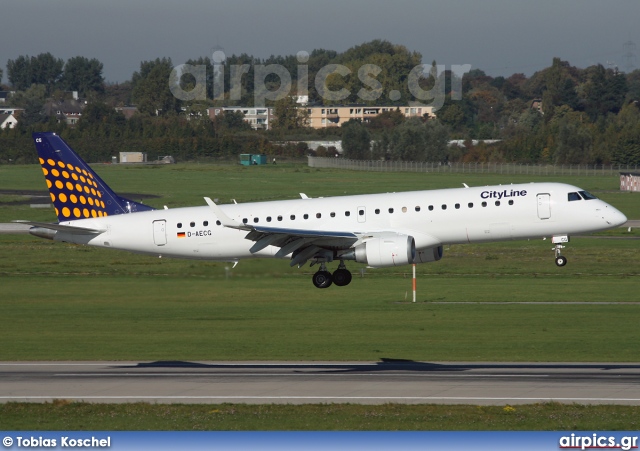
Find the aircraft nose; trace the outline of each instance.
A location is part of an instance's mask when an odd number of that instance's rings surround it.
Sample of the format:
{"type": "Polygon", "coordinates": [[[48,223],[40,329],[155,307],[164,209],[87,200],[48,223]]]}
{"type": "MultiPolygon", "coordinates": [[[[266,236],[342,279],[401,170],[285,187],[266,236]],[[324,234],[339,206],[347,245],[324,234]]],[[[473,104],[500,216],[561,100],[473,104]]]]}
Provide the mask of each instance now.
{"type": "Polygon", "coordinates": [[[627,217],[620,211],[613,207],[609,206],[607,209],[607,214],[606,218],[609,223],[613,226],[621,226],[627,222],[627,217]]]}

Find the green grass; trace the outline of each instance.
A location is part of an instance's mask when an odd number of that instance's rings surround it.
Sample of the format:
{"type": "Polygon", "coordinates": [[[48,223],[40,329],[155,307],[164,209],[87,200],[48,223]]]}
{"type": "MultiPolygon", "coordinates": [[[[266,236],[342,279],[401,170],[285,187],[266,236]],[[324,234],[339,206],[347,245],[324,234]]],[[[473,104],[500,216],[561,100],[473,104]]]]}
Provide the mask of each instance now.
{"type": "MultiPolygon", "coordinates": [[[[640,238],[640,232],[621,229],[600,234],[600,238],[574,238],[566,250],[569,266],[556,268],[549,241],[529,241],[446,247],[443,261],[418,266],[418,303],[410,303],[410,267],[374,270],[352,263],[355,279],[349,287],[317,290],[310,283],[311,270],[290,268],[285,260],[244,260],[234,269],[224,263],[161,259],[114,251],[56,243],[27,236],[0,235],[0,360],[377,360],[384,358],[429,361],[607,361],[638,362],[638,324],[638,286],[640,241],[614,238],[640,238]]],[[[266,429],[313,430],[461,430],[638,429],[639,408],[624,406],[585,406],[550,404],[516,406],[513,412],[500,407],[315,405],[295,406],[97,404],[58,402],[51,404],[0,404],[3,429],[248,430],[266,429]]],[[[250,168],[190,164],[158,167],[100,166],[95,170],[119,193],[156,194],[162,196],[145,201],[156,208],[203,204],[202,196],[242,202],[294,198],[302,191],[312,197],[450,187],[536,181],[563,181],[585,188],[622,210],[630,218],[640,218],[640,195],[619,192],[616,177],[560,177],[466,174],[375,173],[309,169],[295,164],[250,168]]],[[[33,166],[0,166],[0,189],[45,190],[40,168],[33,166]]],[[[16,204],[18,196],[4,195],[0,199],[0,223],[15,219],[55,221],[53,212],[16,204]]]]}
{"type": "Polygon", "coordinates": [[[0,405],[0,414],[3,429],[8,430],[191,430],[241,431],[246,430],[360,430],[364,431],[387,430],[522,430],[638,430],[640,426],[640,406],[587,406],[552,403],[510,406],[428,405],[405,405],[391,404],[376,406],[341,404],[292,406],[288,405],[246,405],[242,404],[200,405],[152,405],[144,403],[107,405],[103,404],[71,403],[60,400],[53,403],[40,404],[12,403],[0,405]]]}
{"type": "Polygon", "coordinates": [[[637,301],[640,240],[580,238],[568,249],[570,264],[564,268],[554,266],[549,242],[520,242],[448,247],[443,261],[418,266],[418,303],[411,303],[410,269],[365,270],[363,277],[353,264],[355,279],[348,287],[317,290],[310,283],[311,270],[290,268],[285,260],[253,260],[240,263],[235,269],[224,263],[161,259],[102,249],[62,244],[27,236],[0,236],[0,282],[2,289],[0,343],[0,360],[376,360],[383,358],[420,360],[523,361],[637,361],[637,318],[640,306],[629,301],[637,301]]]}

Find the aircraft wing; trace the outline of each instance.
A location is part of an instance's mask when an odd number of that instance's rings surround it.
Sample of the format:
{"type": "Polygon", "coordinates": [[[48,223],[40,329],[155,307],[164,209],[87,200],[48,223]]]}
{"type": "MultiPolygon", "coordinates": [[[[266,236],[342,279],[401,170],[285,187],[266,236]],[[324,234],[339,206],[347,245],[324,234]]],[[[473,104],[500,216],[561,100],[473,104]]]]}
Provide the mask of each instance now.
{"type": "Polygon", "coordinates": [[[29,221],[25,220],[14,220],[13,223],[18,223],[31,225],[36,227],[40,227],[52,230],[59,231],[71,234],[82,235],[97,235],[106,232],[106,229],[96,229],[65,225],[49,223],[29,221]]]}
{"type": "Polygon", "coordinates": [[[302,264],[316,255],[327,249],[348,249],[361,238],[356,233],[343,231],[323,231],[304,229],[295,229],[271,227],[240,223],[230,218],[209,198],[205,197],[206,201],[221,222],[223,226],[249,232],[244,238],[255,242],[249,252],[254,253],[258,252],[268,246],[273,246],[281,248],[274,256],[283,257],[289,254],[294,253],[290,266],[302,264]]]}

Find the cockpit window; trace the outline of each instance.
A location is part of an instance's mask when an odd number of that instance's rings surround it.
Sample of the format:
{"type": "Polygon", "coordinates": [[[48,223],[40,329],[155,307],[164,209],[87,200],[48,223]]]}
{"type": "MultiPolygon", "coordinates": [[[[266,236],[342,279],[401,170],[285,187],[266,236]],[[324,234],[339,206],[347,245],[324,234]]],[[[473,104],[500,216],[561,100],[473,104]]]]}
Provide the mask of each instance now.
{"type": "Polygon", "coordinates": [[[586,200],[590,200],[597,199],[597,197],[586,191],[580,191],[579,194],[586,200]]]}
{"type": "Polygon", "coordinates": [[[578,193],[576,192],[572,192],[568,193],[568,201],[577,201],[582,200],[582,199],[578,193]]]}

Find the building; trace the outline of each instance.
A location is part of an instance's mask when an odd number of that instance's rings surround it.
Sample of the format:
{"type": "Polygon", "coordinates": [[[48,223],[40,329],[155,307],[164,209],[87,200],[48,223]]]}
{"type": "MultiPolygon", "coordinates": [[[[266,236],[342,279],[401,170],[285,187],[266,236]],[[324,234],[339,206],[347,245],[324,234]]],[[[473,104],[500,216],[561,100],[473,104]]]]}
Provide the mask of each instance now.
{"type": "Polygon", "coordinates": [[[274,109],[271,107],[246,107],[232,106],[230,107],[214,107],[208,108],[209,117],[213,120],[219,115],[226,111],[237,112],[242,112],[244,115],[244,121],[250,124],[253,129],[257,130],[261,129],[268,130],[274,117],[274,109]]]}
{"type": "Polygon", "coordinates": [[[58,123],[66,122],[66,125],[75,126],[81,117],[85,104],[85,102],[82,102],[75,99],[69,100],[59,100],[46,102],[43,109],[46,116],[55,116],[58,123]]]}
{"type": "Polygon", "coordinates": [[[122,113],[126,119],[130,119],[138,112],[137,107],[133,106],[125,106],[121,107],[117,107],[114,109],[118,112],[122,113]]]}
{"type": "Polygon", "coordinates": [[[262,165],[267,164],[267,156],[264,154],[240,154],[240,164],[246,166],[258,165],[262,165]]]}
{"type": "Polygon", "coordinates": [[[0,129],[10,128],[9,129],[15,128],[18,122],[16,117],[12,114],[0,113],[0,129]]]}
{"type": "Polygon", "coordinates": [[[399,111],[406,117],[424,117],[435,118],[434,108],[430,106],[418,105],[420,106],[377,106],[355,105],[349,105],[345,106],[311,106],[306,108],[309,115],[309,126],[316,129],[321,128],[338,127],[352,119],[356,119],[367,123],[373,117],[385,112],[399,111]]]}
{"type": "Polygon", "coordinates": [[[531,101],[531,109],[532,109],[540,113],[540,114],[544,114],[543,109],[542,99],[535,99],[531,101]]]}
{"type": "Polygon", "coordinates": [[[120,152],[120,163],[147,163],[147,154],[142,152],[120,152]]]}
{"type": "Polygon", "coordinates": [[[0,104],[6,104],[8,101],[9,97],[16,93],[13,91],[0,91],[0,104]]]}
{"type": "Polygon", "coordinates": [[[620,190],[625,191],[640,192],[640,173],[629,172],[625,173],[620,173],[620,190]]]}

